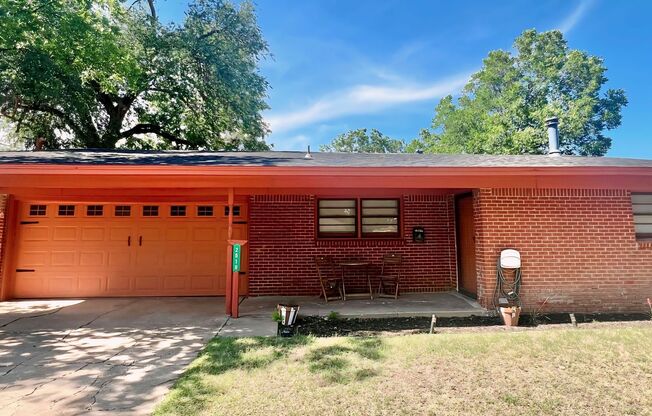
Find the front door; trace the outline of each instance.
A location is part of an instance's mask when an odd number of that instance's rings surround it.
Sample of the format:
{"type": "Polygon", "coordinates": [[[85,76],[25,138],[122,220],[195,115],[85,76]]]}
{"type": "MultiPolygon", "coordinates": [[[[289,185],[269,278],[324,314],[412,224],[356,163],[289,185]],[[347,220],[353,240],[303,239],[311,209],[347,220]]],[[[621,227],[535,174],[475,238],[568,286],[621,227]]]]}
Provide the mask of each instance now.
{"type": "Polygon", "coordinates": [[[477,297],[477,281],[476,266],[475,243],[475,234],[473,208],[473,198],[472,194],[465,194],[456,199],[457,250],[458,260],[458,285],[459,291],[473,297],[477,297]]]}

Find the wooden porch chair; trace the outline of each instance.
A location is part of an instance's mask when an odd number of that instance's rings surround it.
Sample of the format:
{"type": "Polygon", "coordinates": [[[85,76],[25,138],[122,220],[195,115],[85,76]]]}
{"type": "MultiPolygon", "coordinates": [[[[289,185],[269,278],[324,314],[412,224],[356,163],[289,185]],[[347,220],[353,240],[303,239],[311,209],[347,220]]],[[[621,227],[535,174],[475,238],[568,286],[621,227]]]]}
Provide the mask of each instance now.
{"type": "Polygon", "coordinates": [[[328,256],[314,256],[315,263],[322,291],[322,294],[327,304],[329,300],[346,300],[346,293],[343,279],[341,275],[337,272],[336,265],[332,257],[328,256]]]}
{"type": "Polygon", "coordinates": [[[381,272],[379,277],[378,297],[387,297],[397,299],[399,292],[400,279],[402,260],[402,255],[394,253],[389,253],[384,256],[382,261],[381,272]]]}

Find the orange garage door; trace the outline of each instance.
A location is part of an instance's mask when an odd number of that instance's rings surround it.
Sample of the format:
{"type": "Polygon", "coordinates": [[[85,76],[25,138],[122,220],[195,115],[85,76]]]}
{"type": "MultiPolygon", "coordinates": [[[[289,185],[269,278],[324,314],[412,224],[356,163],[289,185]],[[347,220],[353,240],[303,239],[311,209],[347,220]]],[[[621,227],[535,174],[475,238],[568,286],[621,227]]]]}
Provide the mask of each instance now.
{"type": "MultiPolygon", "coordinates": [[[[224,204],[103,204],[71,203],[59,204],[31,202],[20,204],[21,213],[18,228],[13,294],[14,298],[132,296],[184,296],[223,295],[225,290],[226,242],[228,225],[224,204]]],[[[246,224],[235,225],[235,238],[246,238],[246,224]]],[[[234,213],[241,217],[240,207],[235,207],[234,213]]]]}

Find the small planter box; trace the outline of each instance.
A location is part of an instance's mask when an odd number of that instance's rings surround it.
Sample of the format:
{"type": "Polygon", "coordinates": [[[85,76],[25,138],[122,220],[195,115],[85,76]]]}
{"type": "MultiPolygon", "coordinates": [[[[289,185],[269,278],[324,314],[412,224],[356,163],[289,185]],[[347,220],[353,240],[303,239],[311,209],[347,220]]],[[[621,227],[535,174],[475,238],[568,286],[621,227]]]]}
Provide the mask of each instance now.
{"type": "Polygon", "coordinates": [[[521,310],[521,308],[517,306],[513,306],[511,307],[500,307],[501,316],[505,325],[510,327],[513,326],[518,326],[519,319],[521,310]]]}
{"type": "Polygon", "coordinates": [[[298,305],[288,305],[278,304],[277,307],[280,319],[278,324],[277,335],[284,337],[290,337],[294,335],[296,331],[294,326],[298,315],[299,307],[298,305]]]}

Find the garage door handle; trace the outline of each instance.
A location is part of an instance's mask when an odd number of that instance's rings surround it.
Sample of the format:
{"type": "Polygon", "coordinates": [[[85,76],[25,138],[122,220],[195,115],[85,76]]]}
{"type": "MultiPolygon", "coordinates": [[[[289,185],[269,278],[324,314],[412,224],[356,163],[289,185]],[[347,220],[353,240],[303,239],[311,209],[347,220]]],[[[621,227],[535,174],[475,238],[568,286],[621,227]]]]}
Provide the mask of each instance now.
{"type": "Polygon", "coordinates": [[[139,236],[139,246],[142,246],[142,236],[139,236]]]}
{"type": "Polygon", "coordinates": [[[128,241],[128,246],[132,245],[131,244],[131,236],[128,236],[128,240],[127,243],[128,241]]]}

